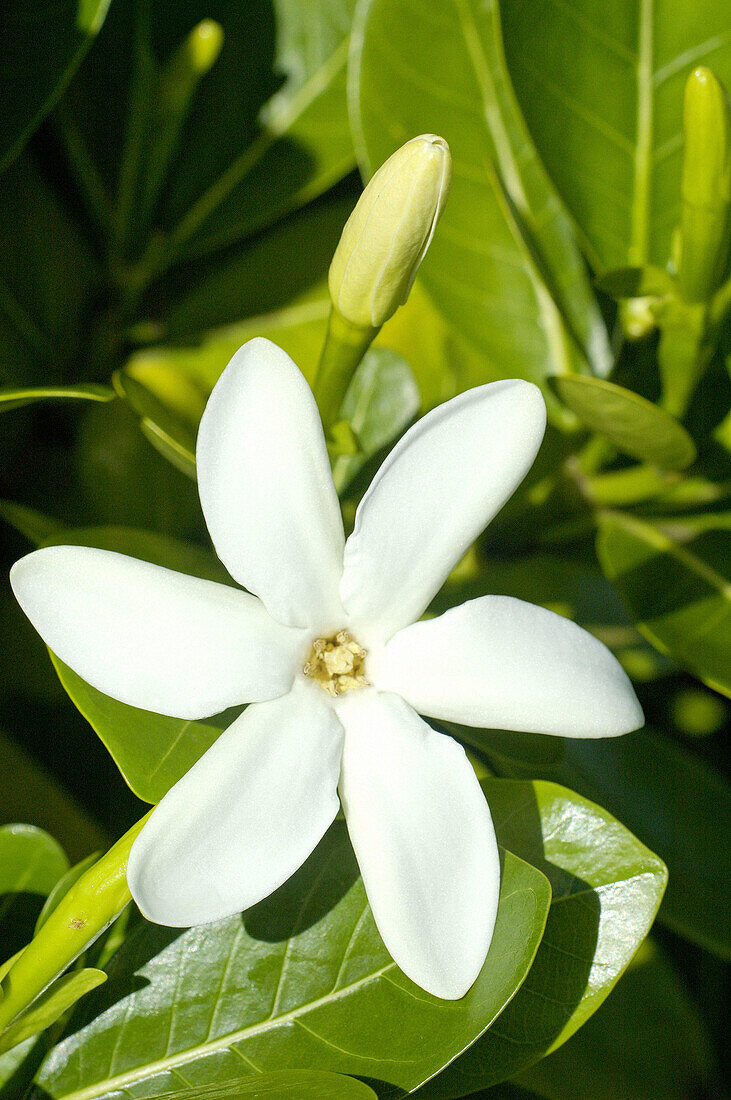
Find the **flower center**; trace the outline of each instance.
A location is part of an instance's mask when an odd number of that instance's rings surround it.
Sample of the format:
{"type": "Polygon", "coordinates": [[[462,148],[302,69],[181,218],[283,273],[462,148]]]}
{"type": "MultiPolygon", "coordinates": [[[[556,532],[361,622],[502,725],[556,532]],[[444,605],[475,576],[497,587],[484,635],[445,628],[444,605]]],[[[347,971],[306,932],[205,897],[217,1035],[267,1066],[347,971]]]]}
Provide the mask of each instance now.
{"type": "Polygon", "coordinates": [[[322,690],[335,697],[356,689],[368,686],[368,681],[364,674],[364,664],[367,651],[354,640],[348,631],[342,630],[329,638],[321,637],[315,639],[308,657],[303,666],[304,675],[314,680],[322,690]]]}

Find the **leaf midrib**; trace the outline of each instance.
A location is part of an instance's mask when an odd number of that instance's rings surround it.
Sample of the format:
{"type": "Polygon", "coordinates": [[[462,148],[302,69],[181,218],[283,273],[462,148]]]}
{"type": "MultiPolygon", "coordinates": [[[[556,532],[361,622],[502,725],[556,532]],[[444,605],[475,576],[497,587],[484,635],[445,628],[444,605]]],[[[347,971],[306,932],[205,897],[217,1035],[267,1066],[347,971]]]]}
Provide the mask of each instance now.
{"type": "Polygon", "coordinates": [[[631,242],[629,252],[629,263],[641,265],[647,262],[649,234],[649,206],[652,160],[653,121],[653,32],[654,0],[640,0],[637,69],[637,126],[634,171],[634,196],[632,206],[631,231],[631,242]]]}
{"type": "MultiPolygon", "coordinates": [[[[257,1024],[242,1028],[214,1040],[209,1040],[182,1051],[98,1082],[79,1090],[63,1094],[58,1100],[92,1100],[116,1089],[120,1089],[163,1072],[170,1071],[203,1055],[229,1048],[233,1045],[277,1027],[296,1022],[298,1018],[320,1007],[339,1001],[365,985],[377,980],[396,968],[394,961],[353,983],[338,990],[332,990],[320,997],[279,1016],[269,1018],[257,1024]]],[[[402,990],[407,996],[409,991],[402,990]]]]}

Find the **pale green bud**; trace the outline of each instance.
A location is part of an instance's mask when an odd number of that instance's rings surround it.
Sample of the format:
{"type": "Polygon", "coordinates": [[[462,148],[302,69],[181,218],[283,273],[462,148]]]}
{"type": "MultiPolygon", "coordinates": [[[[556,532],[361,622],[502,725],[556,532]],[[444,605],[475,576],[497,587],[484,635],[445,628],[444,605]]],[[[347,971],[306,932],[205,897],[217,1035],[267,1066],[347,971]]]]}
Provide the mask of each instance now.
{"type": "Polygon", "coordinates": [[[678,272],[681,295],[689,302],[707,301],[723,277],[729,241],[731,190],[731,115],[728,98],[722,85],[708,68],[697,67],[686,82],[684,109],[684,149],[681,190],[682,194],[682,215],[678,272]]]}
{"type": "Polygon", "coordinates": [[[406,301],[420,264],[430,243],[447,197],[451,180],[451,158],[448,145],[441,137],[427,134],[412,139],[395,152],[377,171],[367,185],[345,226],[329,270],[329,289],[335,309],[349,324],[377,329],[406,301]]]}
{"type": "Polygon", "coordinates": [[[194,73],[202,75],[208,72],[217,60],[223,45],[223,29],[219,23],[211,19],[204,19],[193,28],[186,41],[186,48],[190,66],[194,73]]]}

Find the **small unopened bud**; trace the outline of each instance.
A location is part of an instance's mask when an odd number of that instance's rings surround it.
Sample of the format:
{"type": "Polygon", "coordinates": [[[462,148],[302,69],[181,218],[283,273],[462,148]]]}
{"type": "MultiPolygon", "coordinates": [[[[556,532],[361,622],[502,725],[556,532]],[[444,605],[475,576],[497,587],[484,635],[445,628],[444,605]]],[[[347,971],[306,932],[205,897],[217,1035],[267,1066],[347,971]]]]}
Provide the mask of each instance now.
{"type": "Polygon", "coordinates": [[[423,135],[410,140],[393,154],[371,178],[346,224],[330,267],[329,288],[334,307],[346,321],[357,326],[380,328],[407,298],[420,264],[429,246],[448,194],[451,178],[451,157],[446,140],[434,135],[423,135]]]}
{"type": "Polygon", "coordinates": [[[223,43],[223,29],[219,23],[211,19],[204,19],[193,28],[186,41],[186,46],[191,67],[198,74],[205,74],[212,68],[219,56],[223,43]]]}
{"type": "Polygon", "coordinates": [[[684,133],[685,143],[682,172],[682,216],[678,275],[682,297],[689,302],[705,301],[712,295],[723,276],[729,240],[731,193],[731,113],[725,89],[707,67],[695,68],[686,84],[684,107],[684,133]]]}

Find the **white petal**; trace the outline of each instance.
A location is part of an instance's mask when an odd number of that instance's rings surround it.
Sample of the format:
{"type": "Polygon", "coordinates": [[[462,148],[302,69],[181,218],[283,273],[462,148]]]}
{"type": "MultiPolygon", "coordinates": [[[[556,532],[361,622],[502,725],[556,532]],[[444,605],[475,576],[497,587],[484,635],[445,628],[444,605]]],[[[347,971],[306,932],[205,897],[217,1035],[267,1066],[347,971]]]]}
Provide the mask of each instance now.
{"type": "Polygon", "coordinates": [[[366,690],[344,697],[337,710],[346,731],[340,792],[348,827],[377,927],[393,959],[412,980],[432,994],[451,1000],[465,995],[479,973],[490,945],[497,908],[500,872],[497,847],[489,809],[472,768],[457,741],[433,731],[400,697],[366,690]]]}
{"type": "Polygon", "coordinates": [[[597,639],[571,621],[545,609],[514,598],[488,595],[468,602],[435,619],[416,623],[399,632],[374,659],[368,673],[380,689],[399,692],[421,713],[474,726],[581,737],[615,736],[640,728],[645,720],[629,679],[611,652],[597,639]]]}
{"type": "Polygon", "coordinates": [[[504,380],[473,389],[435,409],[411,428],[381,466],[357,511],[354,530],[346,543],[341,591],[343,603],[352,620],[372,627],[371,645],[376,635],[383,641],[419,617],[459,559],[518,486],[532,464],[545,430],[545,406],[538,387],[520,380],[504,380]]]}
{"type": "Polygon", "coordinates": [[[205,717],[236,704],[276,697],[290,690],[303,642],[303,632],[274,623],[259,599],[234,588],[182,574],[117,553],[80,546],[54,546],[38,550],[17,562],[11,572],[11,584],[19,603],[48,646],[93,687],[125,703],[170,716],[191,719],[205,717]]]}
{"type": "Polygon", "coordinates": [[[147,919],[170,926],[187,926],[217,920],[259,902],[286,881],[309,856],[338,812],[337,786],[342,752],[343,730],[331,707],[316,697],[315,689],[298,687],[284,698],[250,706],[163,798],[133,844],[126,875],[132,896],[147,919]]]}
{"type": "Polygon", "coordinates": [[[342,522],[317,407],[305,379],[287,354],[269,341],[259,338],[247,342],[233,357],[214,388],[201,421],[197,446],[198,484],[203,511],[217,553],[233,577],[261,598],[274,618],[286,625],[327,629],[343,624],[338,589],[342,569],[343,533],[342,522]]]}

